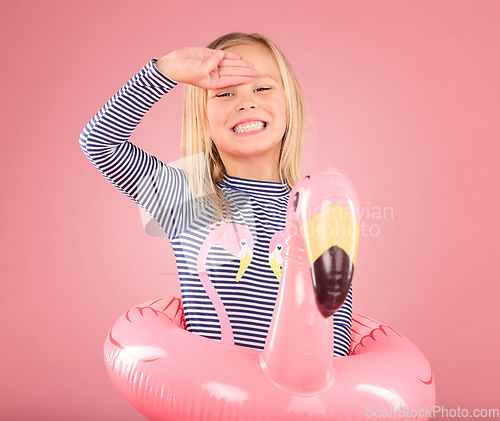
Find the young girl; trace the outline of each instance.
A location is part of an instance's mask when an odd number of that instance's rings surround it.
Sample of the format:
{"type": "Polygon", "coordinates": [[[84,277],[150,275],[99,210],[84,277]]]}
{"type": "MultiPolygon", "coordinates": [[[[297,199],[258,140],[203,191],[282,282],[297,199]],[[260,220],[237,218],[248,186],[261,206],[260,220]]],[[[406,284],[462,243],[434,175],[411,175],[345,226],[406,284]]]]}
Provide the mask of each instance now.
{"type": "MultiPolygon", "coordinates": [[[[183,48],[151,61],[109,100],[87,125],[80,136],[80,144],[87,157],[112,183],[149,213],[164,230],[173,247],[177,263],[187,330],[205,337],[263,350],[279,287],[286,211],[290,190],[301,175],[300,156],[305,126],[305,105],[293,71],[279,48],[267,38],[258,34],[230,33],[219,38],[204,48],[183,48]],[[183,123],[183,169],[173,168],[128,141],[146,111],[179,82],[185,83],[183,123]]],[[[347,355],[350,346],[352,289],[345,303],[334,315],[334,356],[347,355]]]]}

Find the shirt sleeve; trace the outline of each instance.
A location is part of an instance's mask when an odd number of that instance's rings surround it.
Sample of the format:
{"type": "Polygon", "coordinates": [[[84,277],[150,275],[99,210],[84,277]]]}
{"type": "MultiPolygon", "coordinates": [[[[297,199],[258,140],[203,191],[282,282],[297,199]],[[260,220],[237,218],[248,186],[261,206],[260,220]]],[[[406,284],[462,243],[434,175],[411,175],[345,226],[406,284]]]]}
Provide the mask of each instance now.
{"type": "Polygon", "coordinates": [[[155,65],[157,59],[153,58],[114,95],[98,112],[83,129],[79,139],[80,146],[89,160],[113,185],[133,200],[154,218],[165,232],[169,239],[173,238],[187,226],[192,218],[192,206],[190,206],[190,193],[184,172],[180,169],[171,167],[131,143],[129,139],[142,118],[157,101],[174,87],[177,83],[159,71],[155,65]]]}

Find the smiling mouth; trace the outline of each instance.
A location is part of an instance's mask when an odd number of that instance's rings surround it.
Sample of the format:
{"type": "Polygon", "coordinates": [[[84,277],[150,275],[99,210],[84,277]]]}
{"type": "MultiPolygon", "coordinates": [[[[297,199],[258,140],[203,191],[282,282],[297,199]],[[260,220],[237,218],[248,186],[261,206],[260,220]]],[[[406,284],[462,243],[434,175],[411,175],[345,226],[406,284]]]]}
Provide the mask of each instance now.
{"type": "Polygon", "coordinates": [[[232,128],[232,131],[238,134],[255,132],[263,130],[267,127],[267,123],[263,121],[250,121],[252,122],[248,122],[239,124],[232,128]]]}

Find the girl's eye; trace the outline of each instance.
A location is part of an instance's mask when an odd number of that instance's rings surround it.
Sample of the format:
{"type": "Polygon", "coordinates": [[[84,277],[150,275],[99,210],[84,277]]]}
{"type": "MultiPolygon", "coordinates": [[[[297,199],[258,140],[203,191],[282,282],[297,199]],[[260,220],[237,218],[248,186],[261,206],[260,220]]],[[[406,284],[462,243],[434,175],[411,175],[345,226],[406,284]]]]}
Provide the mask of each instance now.
{"type": "MultiPolygon", "coordinates": [[[[215,97],[220,98],[227,98],[233,96],[234,96],[234,94],[230,92],[222,92],[220,93],[215,95],[215,97]]],[[[259,87],[255,89],[254,92],[261,92],[266,91],[272,89],[269,87],[259,87]]]]}

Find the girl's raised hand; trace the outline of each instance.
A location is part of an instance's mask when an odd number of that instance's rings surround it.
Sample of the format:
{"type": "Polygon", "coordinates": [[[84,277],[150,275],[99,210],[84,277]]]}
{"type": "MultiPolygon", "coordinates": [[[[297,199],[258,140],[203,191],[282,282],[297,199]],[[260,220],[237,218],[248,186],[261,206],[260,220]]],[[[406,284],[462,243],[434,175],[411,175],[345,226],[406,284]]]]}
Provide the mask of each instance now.
{"type": "Polygon", "coordinates": [[[214,50],[202,47],[190,47],[176,50],[170,53],[156,61],[157,68],[164,74],[176,81],[193,85],[203,89],[217,89],[239,84],[247,83],[253,80],[257,73],[251,63],[240,59],[240,56],[231,52],[220,50],[214,50]]]}

